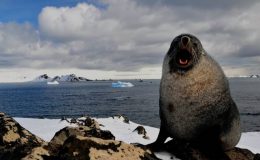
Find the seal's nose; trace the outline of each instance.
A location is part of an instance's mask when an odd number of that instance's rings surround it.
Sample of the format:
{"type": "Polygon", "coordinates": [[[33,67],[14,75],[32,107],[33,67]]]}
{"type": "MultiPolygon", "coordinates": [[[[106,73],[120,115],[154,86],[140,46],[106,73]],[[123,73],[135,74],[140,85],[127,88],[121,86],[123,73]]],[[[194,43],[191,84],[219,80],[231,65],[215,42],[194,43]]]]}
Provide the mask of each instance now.
{"type": "Polygon", "coordinates": [[[182,36],[181,38],[181,42],[184,47],[186,47],[190,40],[191,39],[187,36],[182,36]]]}

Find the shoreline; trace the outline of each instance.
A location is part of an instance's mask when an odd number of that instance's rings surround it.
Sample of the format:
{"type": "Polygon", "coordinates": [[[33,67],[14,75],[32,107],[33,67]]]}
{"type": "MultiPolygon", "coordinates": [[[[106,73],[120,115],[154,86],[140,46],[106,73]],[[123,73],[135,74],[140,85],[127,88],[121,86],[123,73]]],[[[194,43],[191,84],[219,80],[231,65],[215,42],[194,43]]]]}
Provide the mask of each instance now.
{"type": "MultiPolygon", "coordinates": [[[[59,119],[46,119],[24,118],[11,117],[0,112],[0,138],[1,142],[0,147],[0,159],[24,159],[28,160],[41,159],[94,159],[141,159],[154,160],[161,159],[165,160],[178,159],[187,159],[187,157],[194,158],[198,160],[202,160],[200,156],[204,157],[203,160],[208,160],[212,158],[207,152],[187,143],[179,143],[169,138],[164,143],[160,151],[153,152],[144,146],[154,142],[160,129],[135,123],[131,121],[126,117],[122,115],[118,115],[107,118],[92,118],[87,116],[69,119],[65,118],[59,119]]],[[[243,157],[242,160],[251,160],[255,158],[259,158],[260,145],[259,141],[260,137],[260,132],[243,133],[239,143],[236,147],[228,151],[221,152],[232,160],[243,157]]],[[[221,154],[216,151],[217,156],[221,154]]]]}
{"type": "MultiPolygon", "coordinates": [[[[107,118],[94,118],[98,123],[102,124],[101,129],[112,131],[110,132],[115,135],[116,139],[122,141],[129,143],[136,143],[147,144],[153,142],[157,137],[159,130],[158,128],[147,126],[129,121],[130,124],[122,122],[125,120],[122,118],[114,118],[111,117],[107,118]],[[145,139],[141,136],[132,131],[137,127],[141,125],[146,129],[149,139],[145,139]]],[[[76,127],[76,125],[69,123],[65,121],[61,121],[61,119],[46,119],[28,118],[24,118],[14,117],[15,120],[22,126],[34,134],[49,142],[56,132],[63,128],[67,126],[76,127]],[[48,132],[45,131],[48,129],[48,132]]],[[[260,132],[243,132],[240,140],[237,147],[249,149],[254,153],[260,153],[260,132]]]]}

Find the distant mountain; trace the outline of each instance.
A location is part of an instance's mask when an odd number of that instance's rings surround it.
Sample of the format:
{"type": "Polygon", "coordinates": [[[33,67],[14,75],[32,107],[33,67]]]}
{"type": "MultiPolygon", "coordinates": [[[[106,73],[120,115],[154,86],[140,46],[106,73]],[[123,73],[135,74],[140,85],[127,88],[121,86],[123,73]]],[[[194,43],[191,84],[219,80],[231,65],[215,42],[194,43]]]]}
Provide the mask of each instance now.
{"type": "Polygon", "coordinates": [[[78,82],[79,80],[79,78],[74,74],[70,74],[68,75],[63,75],[61,76],[59,81],[68,82],[78,82]]]}
{"type": "Polygon", "coordinates": [[[47,74],[42,74],[44,75],[41,75],[37,77],[32,81],[35,82],[51,82],[55,81],[62,82],[78,82],[87,81],[91,81],[91,80],[84,77],[78,77],[74,74],[64,75],[59,76],[55,76],[54,78],[49,77],[47,74]]]}
{"type": "Polygon", "coordinates": [[[32,80],[34,82],[47,82],[52,80],[53,79],[46,74],[42,74],[44,75],[41,75],[32,80]]]}
{"type": "Polygon", "coordinates": [[[258,75],[251,75],[248,77],[253,78],[260,78],[260,76],[258,75]]]}
{"type": "Polygon", "coordinates": [[[260,78],[260,75],[242,75],[238,76],[234,76],[228,78],[260,78]]]}

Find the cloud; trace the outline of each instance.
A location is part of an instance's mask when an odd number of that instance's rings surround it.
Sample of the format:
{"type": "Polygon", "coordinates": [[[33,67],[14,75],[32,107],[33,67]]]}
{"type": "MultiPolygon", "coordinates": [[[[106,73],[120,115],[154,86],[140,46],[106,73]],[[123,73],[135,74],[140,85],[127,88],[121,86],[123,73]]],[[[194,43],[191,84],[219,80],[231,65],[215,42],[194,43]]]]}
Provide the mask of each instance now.
{"type": "Polygon", "coordinates": [[[189,0],[176,1],[168,0],[145,0],[139,1],[141,0],[136,0],[137,3],[143,5],[150,5],[154,6],[157,5],[166,6],[185,7],[189,6],[189,7],[206,10],[211,10],[211,11],[216,9],[217,10],[226,10],[232,8],[241,8],[248,7],[252,5],[257,2],[259,1],[255,0],[251,0],[249,4],[247,1],[241,0],[221,0],[215,1],[201,0],[197,0],[193,2],[189,0]]]}
{"type": "Polygon", "coordinates": [[[39,15],[39,28],[34,28],[29,24],[4,23],[0,24],[0,55],[2,58],[0,62],[0,67],[16,67],[62,69],[67,68],[90,69],[108,71],[137,71],[143,68],[155,67],[159,68],[173,38],[179,34],[187,32],[196,35],[202,42],[205,49],[211,55],[230,73],[234,70],[236,74],[240,71],[247,72],[254,70],[260,70],[260,66],[255,64],[259,64],[260,50],[258,43],[260,40],[260,31],[258,26],[260,26],[258,10],[260,3],[256,1],[244,1],[240,0],[234,3],[234,0],[226,1],[223,0],[213,3],[201,0],[192,2],[186,0],[179,2],[175,1],[157,0],[148,1],[114,0],[101,1],[105,7],[99,8],[93,5],[85,3],[80,3],[73,7],[44,7],[39,15]],[[244,67],[248,69],[241,69],[244,67]]]}

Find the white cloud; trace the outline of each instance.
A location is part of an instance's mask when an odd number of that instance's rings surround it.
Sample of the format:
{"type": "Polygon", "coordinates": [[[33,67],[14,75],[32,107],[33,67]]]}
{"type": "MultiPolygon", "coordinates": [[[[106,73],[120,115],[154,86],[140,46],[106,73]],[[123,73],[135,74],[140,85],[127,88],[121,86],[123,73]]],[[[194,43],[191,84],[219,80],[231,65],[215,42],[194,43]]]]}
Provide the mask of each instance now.
{"type": "Polygon", "coordinates": [[[216,58],[228,74],[249,74],[260,70],[260,49],[258,42],[260,41],[260,31],[257,26],[260,26],[258,10],[260,3],[251,2],[246,5],[241,1],[235,5],[232,3],[223,3],[227,6],[216,5],[208,3],[204,5],[195,5],[192,3],[175,3],[163,0],[159,1],[153,5],[130,0],[109,0],[101,2],[106,4],[104,8],[100,8],[86,3],[80,3],[74,7],[44,7],[39,15],[39,30],[34,28],[29,24],[4,23],[0,24],[0,54],[2,58],[0,64],[1,68],[18,68],[16,67],[54,70],[72,68],[77,68],[80,70],[98,70],[106,72],[126,71],[138,73],[142,73],[141,68],[149,72],[149,68],[156,68],[157,77],[160,78],[160,73],[158,69],[161,67],[162,60],[170,45],[172,39],[180,33],[187,32],[194,34],[202,41],[204,47],[210,55],[216,58]]]}

